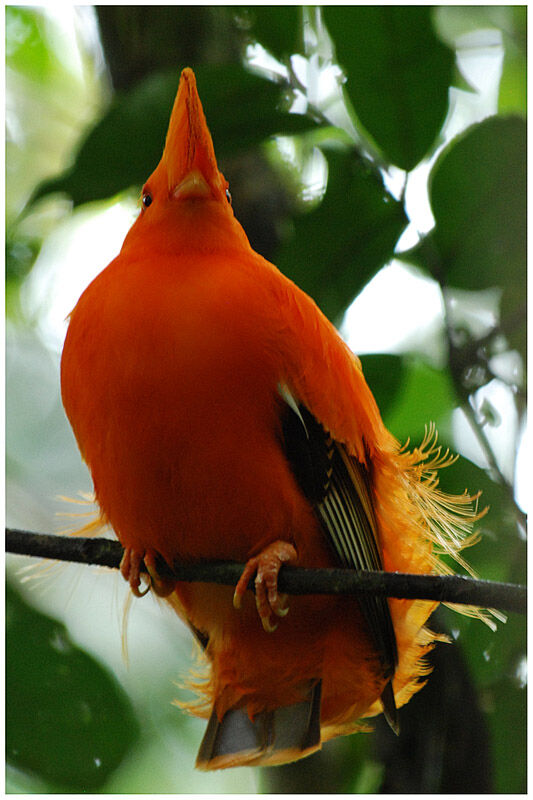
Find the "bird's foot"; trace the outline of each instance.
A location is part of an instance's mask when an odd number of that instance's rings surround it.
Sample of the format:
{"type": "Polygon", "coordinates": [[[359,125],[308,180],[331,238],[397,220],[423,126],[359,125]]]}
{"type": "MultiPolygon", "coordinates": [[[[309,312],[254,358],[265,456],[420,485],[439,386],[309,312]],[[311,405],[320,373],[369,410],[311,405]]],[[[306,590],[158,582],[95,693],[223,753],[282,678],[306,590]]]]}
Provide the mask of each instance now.
{"type": "Polygon", "coordinates": [[[137,551],[132,548],[126,547],[120,564],[120,572],[123,577],[128,583],[133,594],[138,597],[144,596],[150,589],[150,583],[141,591],[140,587],[141,583],[141,564],[143,561],[143,554],[137,551]]]}
{"type": "Polygon", "coordinates": [[[147,550],[144,557],[144,562],[150,576],[152,589],[159,597],[166,597],[174,591],[176,585],[176,581],[170,578],[162,577],[158,572],[156,561],[156,553],[152,550],[147,550]]]}
{"type": "Polygon", "coordinates": [[[174,589],[175,585],[175,581],[160,577],[157,570],[155,552],[150,550],[145,552],[144,554],[131,548],[125,548],[124,553],[120,565],[120,571],[125,580],[129,583],[132,592],[136,597],[141,597],[147,594],[151,589],[158,595],[164,597],[169,595],[174,589]],[[141,568],[143,561],[147,571],[149,580],[146,586],[143,590],[140,589],[141,581],[141,574],[147,575],[141,568]]]}
{"type": "Polygon", "coordinates": [[[276,630],[278,624],[274,617],[283,618],[289,611],[287,594],[278,594],[278,574],[282,565],[297,562],[297,553],[293,545],[283,541],[276,541],[267,546],[259,555],[249,559],[235,589],[233,601],[235,609],[240,609],[243,596],[251,579],[255,574],[255,592],[257,609],[264,629],[268,632],[272,632],[276,630]]]}

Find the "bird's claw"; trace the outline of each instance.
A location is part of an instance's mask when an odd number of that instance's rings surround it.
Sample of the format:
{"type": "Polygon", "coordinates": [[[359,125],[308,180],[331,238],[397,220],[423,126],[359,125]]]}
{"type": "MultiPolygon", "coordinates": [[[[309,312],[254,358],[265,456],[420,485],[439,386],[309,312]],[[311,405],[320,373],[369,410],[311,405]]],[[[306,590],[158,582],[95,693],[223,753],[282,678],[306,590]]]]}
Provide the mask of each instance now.
{"type": "Polygon", "coordinates": [[[156,555],[154,551],[150,550],[145,553],[144,562],[150,576],[151,586],[152,590],[160,597],[166,597],[172,593],[175,589],[176,581],[172,579],[160,576],[157,569],[156,560],[156,555]]]}
{"type": "Polygon", "coordinates": [[[131,548],[125,548],[124,552],[120,565],[120,571],[125,580],[129,583],[132,593],[138,597],[142,597],[148,593],[151,589],[158,595],[163,597],[167,596],[174,590],[175,582],[165,578],[161,578],[158,574],[156,564],[156,556],[154,551],[148,551],[144,554],[131,548]],[[148,577],[144,571],[142,573],[148,580],[146,587],[142,590],[139,588],[141,584],[141,565],[143,561],[148,573],[148,577]]]}
{"type": "Polygon", "coordinates": [[[120,565],[120,572],[123,577],[128,583],[133,594],[137,597],[143,597],[150,589],[150,582],[143,591],[140,590],[141,580],[141,564],[143,560],[143,554],[137,551],[132,548],[126,547],[123,554],[120,565]]]}
{"type": "Polygon", "coordinates": [[[234,593],[233,604],[236,609],[241,609],[242,599],[250,581],[255,574],[255,585],[256,605],[264,630],[269,633],[275,631],[278,625],[275,617],[282,618],[286,616],[289,610],[287,594],[278,594],[278,576],[281,566],[285,563],[294,563],[297,559],[296,549],[289,542],[277,541],[267,546],[259,555],[249,559],[238,582],[234,593]]]}

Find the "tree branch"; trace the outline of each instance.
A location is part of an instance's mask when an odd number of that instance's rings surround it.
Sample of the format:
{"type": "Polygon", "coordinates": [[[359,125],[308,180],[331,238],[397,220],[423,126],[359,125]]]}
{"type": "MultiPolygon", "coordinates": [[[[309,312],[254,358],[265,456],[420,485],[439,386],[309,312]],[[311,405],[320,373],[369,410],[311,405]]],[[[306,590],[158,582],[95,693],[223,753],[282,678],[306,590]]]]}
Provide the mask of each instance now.
{"type": "MultiPolygon", "coordinates": [[[[423,248],[423,259],[440,287],[443,299],[446,340],[448,347],[448,365],[454,388],[469,424],[487,460],[490,475],[493,480],[504,488],[514,513],[518,525],[526,529],[527,516],[517,504],[514,494],[514,486],[502,473],[495,454],[471,402],[474,392],[484,384],[474,387],[468,387],[465,383],[464,376],[465,370],[479,361],[479,351],[488,346],[499,334],[510,335],[525,311],[523,306],[518,309],[514,321],[504,320],[486,336],[476,341],[471,335],[468,344],[457,345],[450,307],[450,294],[445,271],[442,263],[441,256],[431,235],[425,236],[420,235],[423,248]]],[[[483,369],[488,371],[488,358],[483,358],[483,369]]]]}
{"type": "MultiPolygon", "coordinates": [[[[419,599],[499,609],[508,612],[526,613],[527,591],[525,586],[481,580],[457,575],[443,576],[364,571],[360,572],[349,569],[308,569],[283,566],[280,571],[279,586],[281,591],[291,594],[367,594],[400,598],[419,599]]],[[[6,548],[8,552],[35,557],[118,568],[124,551],[120,543],[102,538],[91,538],[56,536],[6,528],[6,548]]],[[[157,566],[162,577],[174,577],[180,581],[192,582],[199,581],[235,586],[245,565],[232,562],[175,563],[172,570],[162,560],[157,566]]],[[[249,588],[253,589],[253,581],[249,588]]]]}

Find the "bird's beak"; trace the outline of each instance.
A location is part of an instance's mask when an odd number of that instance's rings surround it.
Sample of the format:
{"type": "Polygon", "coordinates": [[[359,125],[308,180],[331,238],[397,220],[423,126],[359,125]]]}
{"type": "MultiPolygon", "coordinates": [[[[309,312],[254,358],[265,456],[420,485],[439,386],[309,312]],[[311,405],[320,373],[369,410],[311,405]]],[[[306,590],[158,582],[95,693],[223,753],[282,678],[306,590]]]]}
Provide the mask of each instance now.
{"type": "Polygon", "coordinates": [[[184,178],[172,191],[173,197],[177,199],[202,198],[208,197],[211,193],[210,187],[199,170],[193,168],[184,178]]]}
{"type": "Polygon", "coordinates": [[[194,72],[189,67],[182,71],[178,92],[171,115],[162,161],[167,173],[169,192],[175,198],[181,200],[193,198],[224,198],[227,184],[218,169],[213,144],[197,90],[194,72]]]}

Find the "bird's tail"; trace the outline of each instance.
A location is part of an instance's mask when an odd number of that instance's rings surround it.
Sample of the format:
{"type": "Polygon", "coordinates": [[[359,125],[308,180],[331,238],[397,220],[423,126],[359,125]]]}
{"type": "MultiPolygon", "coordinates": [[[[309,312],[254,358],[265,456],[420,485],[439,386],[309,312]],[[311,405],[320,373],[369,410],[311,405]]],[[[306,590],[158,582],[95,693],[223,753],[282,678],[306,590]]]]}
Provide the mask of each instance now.
{"type": "Polygon", "coordinates": [[[256,714],[253,721],[249,718],[246,708],[229,709],[220,722],[213,709],[197,758],[196,767],[203,770],[219,769],[240,766],[267,766],[292,761],[309,755],[321,747],[320,723],[321,697],[321,682],[317,682],[310,691],[308,698],[300,703],[256,714]]]}

